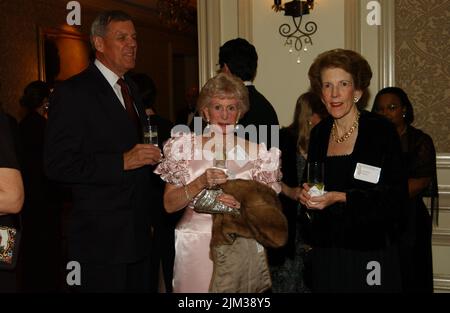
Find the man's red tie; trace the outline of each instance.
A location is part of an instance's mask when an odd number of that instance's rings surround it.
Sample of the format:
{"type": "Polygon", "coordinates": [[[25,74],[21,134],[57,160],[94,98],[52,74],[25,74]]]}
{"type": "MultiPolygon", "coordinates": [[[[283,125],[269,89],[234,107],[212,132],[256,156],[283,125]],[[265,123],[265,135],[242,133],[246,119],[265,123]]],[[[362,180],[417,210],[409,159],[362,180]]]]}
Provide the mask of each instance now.
{"type": "Polygon", "coordinates": [[[142,127],[138,116],[134,107],[133,100],[129,90],[129,88],[126,82],[121,78],[116,82],[121,86],[121,91],[125,106],[127,112],[130,119],[133,123],[135,125],[138,136],[141,137],[142,135],[142,127]]]}

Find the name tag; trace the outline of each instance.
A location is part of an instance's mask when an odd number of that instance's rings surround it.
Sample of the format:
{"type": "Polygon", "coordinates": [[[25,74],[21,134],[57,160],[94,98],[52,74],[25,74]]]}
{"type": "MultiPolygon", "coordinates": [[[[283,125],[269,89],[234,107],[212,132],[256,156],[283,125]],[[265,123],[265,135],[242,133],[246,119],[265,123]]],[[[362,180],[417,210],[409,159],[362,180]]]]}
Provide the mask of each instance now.
{"type": "Polygon", "coordinates": [[[372,166],[365,164],[361,163],[357,163],[354,174],[355,179],[375,184],[377,184],[379,181],[381,170],[381,168],[372,166]]]}

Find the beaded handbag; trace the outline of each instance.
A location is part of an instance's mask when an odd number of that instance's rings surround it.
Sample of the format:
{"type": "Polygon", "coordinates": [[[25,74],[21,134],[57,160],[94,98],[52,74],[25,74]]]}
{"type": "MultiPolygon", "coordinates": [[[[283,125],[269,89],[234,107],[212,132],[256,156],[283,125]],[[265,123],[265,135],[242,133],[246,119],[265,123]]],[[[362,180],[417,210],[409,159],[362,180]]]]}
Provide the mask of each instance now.
{"type": "Polygon", "coordinates": [[[9,215],[0,216],[0,270],[11,270],[15,268],[17,262],[19,251],[21,236],[21,224],[20,217],[14,214],[7,214],[9,215]]]}
{"type": "Polygon", "coordinates": [[[214,214],[223,213],[235,215],[239,215],[241,213],[238,209],[230,207],[222,203],[221,201],[217,200],[217,197],[224,193],[221,188],[217,189],[204,189],[199,195],[194,205],[194,210],[198,213],[205,213],[214,214]]]}

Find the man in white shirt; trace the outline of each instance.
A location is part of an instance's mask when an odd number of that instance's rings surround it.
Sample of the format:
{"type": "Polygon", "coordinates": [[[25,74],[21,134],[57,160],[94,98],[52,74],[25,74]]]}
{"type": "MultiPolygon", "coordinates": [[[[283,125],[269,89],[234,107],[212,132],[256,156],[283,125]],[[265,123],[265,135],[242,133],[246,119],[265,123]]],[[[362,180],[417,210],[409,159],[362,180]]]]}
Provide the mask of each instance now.
{"type": "Polygon", "coordinates": [[[68,222],[67,234],[68,242],[68,261],[77,261],[81,266],[81,283],[76,290],[83,292],[150,292],[150,245],[152,233],[151,206],[154,196],[149,178],[149,166],[158,163],[162,154],[158,147],[142,143],[142,128],[146,118],[143,107],[134,85],[127,77],[126,73],[135,66],[137,45],[135,28],[130,16],[120,11],[107,11],[101,13],[94,21],[91,28],[91,41],[96,53],[96,60],[87,69],[62,83],[54,92],[51,98],[45,149],[45,167],[47,175],[52,179],[68,185],[72,189],[73,207],[68,222]]]}

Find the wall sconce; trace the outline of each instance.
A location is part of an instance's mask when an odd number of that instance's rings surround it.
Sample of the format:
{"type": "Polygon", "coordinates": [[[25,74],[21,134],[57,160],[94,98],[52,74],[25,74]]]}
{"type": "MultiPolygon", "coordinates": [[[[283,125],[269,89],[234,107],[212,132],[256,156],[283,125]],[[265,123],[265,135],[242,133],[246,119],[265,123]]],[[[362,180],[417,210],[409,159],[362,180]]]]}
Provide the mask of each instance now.
{"type": "MultiPolygon", "coordinates": [[[[271,8],[276,12],[284,11],[286,16],[291,16],[294,24],[294,29],[289,23],[282,24],[279,28],[279,33],[286,38],[285,45],[290,47],[289,52],[293,52],[294,48],[299,54],[301,50],[307,51],[307,44],[313,45],[311,37],[317,30],[317,24],[311,21],[304,25],[304,30],[301,29],[302,19],[303,15],[309,14],[309,11],[313,9],[314,5],[314,0],[307,0],[305,1],[295,0],[288,2],[283,5],[281,0],[274,0],[274,4],[271,8]]],[[[300,63],[300,56],[298,56],[297,63],[300,63]]]]}

